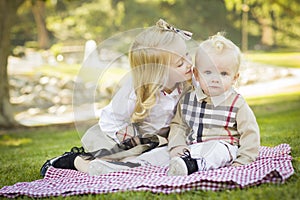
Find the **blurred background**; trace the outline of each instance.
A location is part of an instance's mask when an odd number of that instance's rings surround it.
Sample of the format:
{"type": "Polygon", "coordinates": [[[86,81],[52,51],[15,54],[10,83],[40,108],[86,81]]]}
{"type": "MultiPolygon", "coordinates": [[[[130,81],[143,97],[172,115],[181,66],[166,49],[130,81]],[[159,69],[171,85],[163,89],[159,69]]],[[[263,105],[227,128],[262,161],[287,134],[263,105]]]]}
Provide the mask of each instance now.
{"type": "MultiPolygon", "coordinates": [[[[18,8],[14,26],[11,31],[11,41],[14,47],[27,47],[39,49],[49,49],[56,54],[60,53],[62,46],[64,51],[68,50],[67,46],[82,46],[86,40],[93,39],[98,43],[108,38],[114,34],[136,28],[151,26],[160,18],[164,18],[170,23],[194,32],[193,39],[198,40],[206,39],[210,35],[214,34],[218,31],[226,31],[231,39],[245,50],[269,50],[277,48],[290,48],[299,49],[300,43],[300,2],[296,0],[212,0],[208,1],[204,0],[154,0],[150,1],[146,0],[23,0],[23,2],[18,8]]],[[[16,55],[22,54],[21,49],[12,48],[12,53],[16,55]]],[[[74,47],[74,51],[79,50],[74,47]]]]}
{"type": "MultiPolygon", "coordinates": [[[[228,37],[240,47],[249,62],[243,70],[245,78],[240,81],[240,86],[247,86],[263,82],[286,79],[282,82],[287,83],[291,78],[299,80],[300,56],[300,0],[154,0],[150,1],[144,0],[0,0],[0,7],[0,110],[0,127],[13,127],[17,124],[36,125],[52,122],[57,123],[69,122],[71,117],[74,80],[82,65],[89,44],[99,45],[112,36],[132,29],[152,26],[160,17],[177,27],[193,32],[193,39],[198,42],[209,37],[219,31],[225,31],[228,37]],[[57,118],[49,119],[49,114],[54,115],[57,118]],[[48,115],[43,118],[46,112],[48,115]],[[38,116],[36,120],[33,116],[38,116]]],[[[98,89],[99,97],[96,101],[111,98],[112,92],[110,87],[103,89],[98,89]]],[[[83,97],[90,87],[94,87],[86,84],[80,93],[83,97]]],[[[298,81],[288,89],[300,90],[298,81]]],[[[112,72],[118,77],[122,75],[122,70],[116,69],[112,72]]],[[[244,87],[243,92],[258,90],[244,87]]],[[[104,56],[112,54],[104,51],[104,56]]],[[[257,88],[262,87],[256,84],[257,88]]]]}

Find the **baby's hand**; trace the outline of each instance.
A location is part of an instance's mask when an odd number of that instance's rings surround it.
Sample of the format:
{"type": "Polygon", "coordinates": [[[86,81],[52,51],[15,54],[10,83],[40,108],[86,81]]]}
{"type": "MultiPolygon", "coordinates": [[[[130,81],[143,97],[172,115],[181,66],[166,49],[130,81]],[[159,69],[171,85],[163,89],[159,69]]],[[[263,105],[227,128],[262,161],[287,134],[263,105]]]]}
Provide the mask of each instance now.
{"type": "Polygon", "coordinates": [[[170,157],[172,158],[178,156],[176,157],[181,156],[183,155],[185,150],[189,150],[187,146],[179,146],[172,148],[170,151],[170,157]]]}

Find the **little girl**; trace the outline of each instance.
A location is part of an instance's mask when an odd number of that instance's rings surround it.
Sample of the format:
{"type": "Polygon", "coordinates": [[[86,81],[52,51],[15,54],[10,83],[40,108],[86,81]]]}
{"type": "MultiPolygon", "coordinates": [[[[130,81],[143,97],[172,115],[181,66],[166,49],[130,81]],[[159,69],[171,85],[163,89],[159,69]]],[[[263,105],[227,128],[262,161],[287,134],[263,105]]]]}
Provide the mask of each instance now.
{"type": "MultiPolygon", "coordinates": [[[[163,20],[159,20],[155,26],[146,29],[136,37],[129,51],[129,56],[132,77],[116,94],[109,104],[101,110],[99,123],[88,130],[83,137],[82,141],[85,151],[89,152],[89,157],[81,151],[72,151],[47,161],[43,166],[40,173],[44,176],[48,168],[51,166],[58,168],[73,169],[89,173],[95,175],[95,161],[93,167],[90,167],[91,157],[97,160],[110,160],[117,161],[124,160],[133,156],[137,156],[156,147],[166,145],[170,122],[174,115],[174,110],[180,97],[181,93],[186,87],[185,81],[190,80],[192,75],[191,66],[192,68],[191,58],[187,51],[187,47],[184,40],[191,39],[191,33],[174,28],[163,20]]],[[[112,168],[119,171],[118,166],[112,168]]],[[[127,165],[131,167],[139,165],[127,165]]]]}

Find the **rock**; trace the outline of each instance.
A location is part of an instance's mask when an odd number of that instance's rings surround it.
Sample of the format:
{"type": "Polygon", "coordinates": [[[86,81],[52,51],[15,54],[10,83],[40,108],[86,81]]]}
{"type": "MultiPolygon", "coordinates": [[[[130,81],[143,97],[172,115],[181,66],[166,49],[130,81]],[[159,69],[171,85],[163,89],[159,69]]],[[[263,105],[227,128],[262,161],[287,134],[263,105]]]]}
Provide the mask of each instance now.
{"type": "Polygon", "coordinates": [[[46,76],[44,76],[40,78],[39,83],[42,85],[46,85],[50,82],[49,81],[50,78],[46,76]]]}

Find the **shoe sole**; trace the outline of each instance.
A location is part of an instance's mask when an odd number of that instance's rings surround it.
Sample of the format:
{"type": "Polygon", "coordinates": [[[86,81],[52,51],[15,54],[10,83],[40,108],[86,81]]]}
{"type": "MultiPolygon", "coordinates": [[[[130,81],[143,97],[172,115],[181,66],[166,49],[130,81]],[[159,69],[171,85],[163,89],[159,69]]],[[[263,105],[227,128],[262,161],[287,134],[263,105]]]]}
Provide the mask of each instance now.
{"type": "Polygon", "coordinates": [[[97,159],[99,160],[94,160],[89,163],[88,175],[95,176],[103,174],[107,174],[113,172],[127,170],[131,168],[124,163],[122,164],[118,164],[101,160],[97,159]]]}
{"type": "Polygon", "coordinates": [[[44,163],[40,170],[40,174],[43,178],[45,176],[46,172],[47,172],[49,167],[54,165],[52,164],[57,160],[63,156],[62,154],[61,156],[55,157],[48,160],[44,163]]]}
{"type": "Polygon", "coordinates": [[[179,157],[176,157],[171,159],[168,172],[167,171],[168,176],[184,176],[188,175],[188,171],[185,163],[183,159],[179,157]]]}

